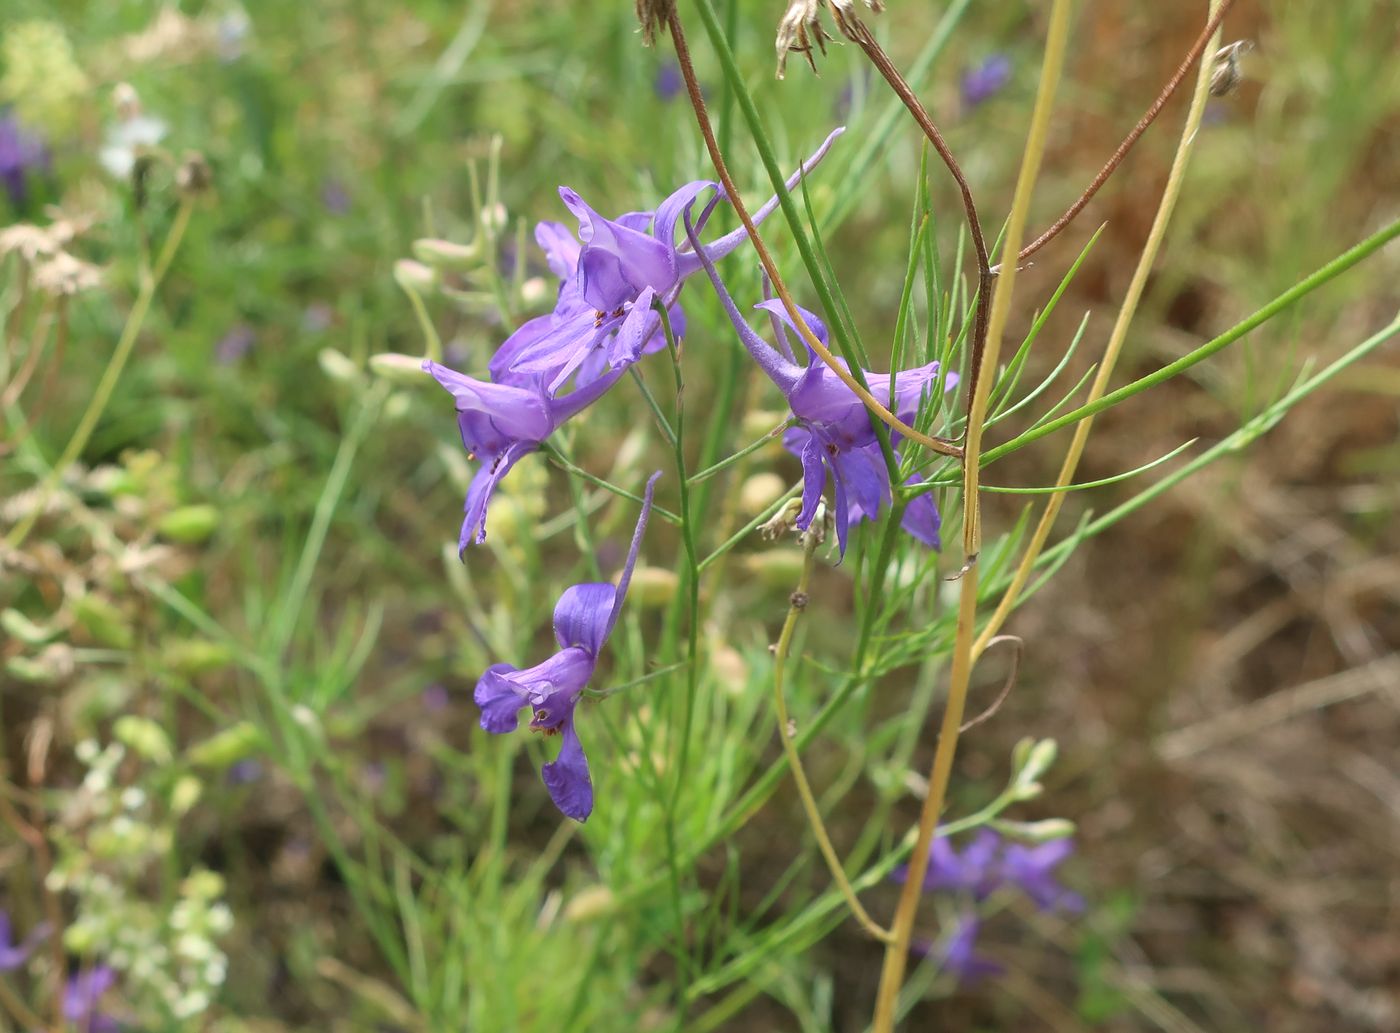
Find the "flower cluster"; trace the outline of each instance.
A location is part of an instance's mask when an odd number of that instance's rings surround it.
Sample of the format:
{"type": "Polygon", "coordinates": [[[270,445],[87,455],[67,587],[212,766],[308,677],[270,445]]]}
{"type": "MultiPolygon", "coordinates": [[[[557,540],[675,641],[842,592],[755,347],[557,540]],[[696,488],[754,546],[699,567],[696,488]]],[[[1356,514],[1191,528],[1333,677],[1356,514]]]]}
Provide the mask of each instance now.
{"type": "MultiPolygon", "coordinates": [[[[1084,898],[1059,884],[1054,870],[1075,851],[1072,839],[1062,838],[1031,846],[1006,841],[992,829],[982,829],[959,855],[945,836],[936,836],[930,846],[929,863],[923,882],[924,891],[955,895],[962,912],[939,954],[944,970],[966,983],[1000,972],[1000,966],[974,952],[981,921],[974,907],[1001,890],[1017,891],[1030,899],[1040,911],[1084,911],[1084,898]]],[[[890,874],[893,880],[902,884],[907,878],[908,866],[900,866],[890,874]]]]}
{"type": "MultiPolygon", "coordinates": [[[[802,461],[803,491],[797,526],[805,532],[817,516],[829,475],[834,487],[837,538],[843,556],[851,528],[893,503],[892,473],[897,469],[901,439],[896,435],[883,445],[860,398],[808,348],[806,365],[800,364],[787,340],[788,313],[770,301],[758,306],[771,312],[781,351],[770,346],[745,322],[719,276],[715,263],[742,245],[747,233],[742,227],[707,243],[700,237],[724,196],[719,183],[695,180],[670,194],[653,210],[605,218],[567,186],[559,194],[578,224],[576,232],[555,221],[538,223],[534,236],[558,282],[553,311],[522,323],[490,357],[486,379],[468,375],[430,359],[421,364],[454,399],[460,436],[475,469],[467,490],[458,553],[485,541],[488,510],[494,491],[516,463],[611,388],[631,365],[685,333],[686,317],[678,302],[685,280],[704,270],[746,349],[785,396],[794,417],[783,444],[802,461]]],[[[521,709],[531,708],[530,729],[561,737],[558,757],[543,766],[542,777],[553,801],[564,815],[583,822],[592,811],[594,796],[588,764],[575,727],[575,710],[623,604],[651,507],[655,476],[649,482],[631,548],[617,585],[590,583],[572,586],[559,598],[553,617],[559,651],[538,665],[523,670],[506,663],[493,664],[480,676],[474,695],[485,731],[498,734],[516,730],[521,709]]],[[[929,395],[957,383],[934,362],[892,374],[863,373],[869,389],[908,423],[929,395]]],[[[927,492],[905,503],[902,527],[929,548],[939,546],[939,514],[927,492]]],[[[822,159],[841,129],[834,131],[786,184],[789,190],[822,159]]],[[[778,207],[776,196],[755,212],[754,222],[762,222],[778,207]]],[[[825,342],[826,330],[814,314],[803,316],[825,342]]],[[[448,254],[454,246],[432,241],[436,253],[448,254]]]]}
{"type": "MultiPolygon", "coordinates": [[[[485,541],[487,510],[494,488],[520,458],[533,451],[562,424],[602,396],[639,357],[666,347],[658,308],[664,308],[676,336],[684,336],[685,318],[677,303],[685,279],[733,251],[747,238],[742,227],[700,248],[677,240],[680,221],[708,194],[695,226],[702,230],[723,196],[718,183],[695,181],[676,190],[653,211],[626,213],[614,219],[604,218],[570,188],[560,188],[560,196],[579,224],[576,235],[560,223],[542,222],[534,235],[559,283],[554,311],[523,323],[499,348],[488,363],[489,381],[468,376],[429,360],[423,365],[456,400],[461,437],[470,457],[479,463],[467,495],[459,549],[485,541]]],[[[823,158],[841,130],[834,131],[788,182],[789,190],[823,158]]],[[[755,213],[756,222],[766,218],[778,205],[776,196],[755,213]]]]}

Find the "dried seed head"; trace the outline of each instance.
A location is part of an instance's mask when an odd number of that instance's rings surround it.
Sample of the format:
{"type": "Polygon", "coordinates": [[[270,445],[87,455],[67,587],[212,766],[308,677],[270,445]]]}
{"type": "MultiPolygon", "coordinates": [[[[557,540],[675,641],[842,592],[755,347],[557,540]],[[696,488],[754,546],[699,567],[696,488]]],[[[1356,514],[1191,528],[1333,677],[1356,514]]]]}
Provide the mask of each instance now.
{"type": "Polygon", "coordinates": [[[1220,49],[1215,55],[1209,90],[1211,97],[1223,97],[1232,92],[1242,80],[1241,57],[1254,48],[1252,42],[1247,40],[1234,42],[1220,49]]]}
{"type": "MultiPolygon", "coordinates": [[[[814,73],[817,71],[813,51],[814,46],[825,55],[825,43],[833,38],[827,34],[820,21],[821,7],[829,5],[838,28],[847,36],[851,36],[862,27],[856,12],[854,0],[790,0],[787,9],[779,23],[774,45],[778,55],[777,78],[784,79],[787,54],[792,51],[803,54],[814,73]]],[[[865,0],[866,6],[877,13],[884,10],[883,0],[865,0]]]]}
{"type": "Polygon", "coordinates": [[[30,224],[20,223],[8,227],[0,232],[0,257],[15,251],[25,262],[32,263],[38,258],[55,254],[62,247],[49,229],[30,224]]]}
{"type": "Polygon", "coordinates": [[[35,266],[33,277],[34,287],[53,296],[71,296],[97,287],[101,281],[101,272],[98,267],[78,259],[64,251],[58,251],[49,259],[35,266]]]}
{"type": "Polygon", "coordinates": [[[213,179],[212,172],[207,161],[201,153],[192,151],[185,153],[176,171],[176,183],[179,190],[187,196],[198,196],[208,191],[212,185],[213,179]]]}
{"type": "Polygon", "coordinates": [[[663,32],[674,8],[674,0],[636,0],[635,8],[637,17],[641,25],[644,43],[649,46],[653,44],[659,32],[663,32]]]}

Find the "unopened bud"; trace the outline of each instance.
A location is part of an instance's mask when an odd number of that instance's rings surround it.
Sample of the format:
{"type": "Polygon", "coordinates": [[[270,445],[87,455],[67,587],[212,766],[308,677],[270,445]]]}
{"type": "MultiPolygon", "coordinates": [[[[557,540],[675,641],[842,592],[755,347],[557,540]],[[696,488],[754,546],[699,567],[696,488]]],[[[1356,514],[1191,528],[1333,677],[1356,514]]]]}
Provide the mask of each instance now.
{"type": "Polygon", "coordinates": [[[199,779],[192,775],[186,774],[176,780],[170,792],[169,805],[173,814],[178,817],[188,813],[198,801],[202,794],[203,786],[199,779]]]}
{"type": "Polygon", "coordinates": [[[57,629],[44,627],[35,623],[19,611],[11,608],[0,612],[0,627],[10,636],[28,645],[41,645],[57,633],[57,629]]]}
{"type": "Polygon", "coordinates": [[[215,506],[206,504],[179,507],[166,515],[157,523],[157,531],[163,537],[180,544],[195,544],[207,540],[217,528],[219,523],[219,511],[215,506]]]}
{"type": "Polygon", "coordinates": [[[118,649],[129,649],[135,637],[125,615],[115,604],[99,596],[88,594],[78,599],[73,610],[77,623],[100,645],[118,649]]]}
{"type": "Polygon", "coordinates": [[[399,259],[394,266],[394,279],[405,290],[419,294],[432,290],[437,281],[436,272],[426,264],[410,259],[399,259]]]}
{"type": "Polygon", "coordinates": [[[595,885],[584,889],[574,894],[564,909],[564,920],[571,922],[586,922],[605,917],[613,912],[616,906],[616,897],[607,886],[595,885]]]}
{"type": "Polygon", "coordinates": [[[361,374],[360,370],[354,362],[342,353],[333,348],[324,348],[318,354],[318,361],[324,373],[333,380],[341,383],[354,384],[359,382],[361,374]]]}
{"type": "Polygon", "coordinates": [[[418,386],[428,381],[424,374],[424,360],[420,357],[415,357],[400,353],[386,352],[372,355],[368,361],[370,371],[380,378],[396,383],[418,386]]]}
{"type": "Polygon", "coordinates": [[[159,764],[168,763],[172,758],[173,754],[169,737],[161,727],[153,720],[135,715],[124,715],[117,719],[113,726],[113,733],[115,738],[146,759],[159,764]]]}
{"type": "Polygon", "coordinates": [[[740,489],[739,504],[740,511],[747,516],[752,516],[764,511],[781,497],[787,486],[783,478],[772,472],[763,472],[752,476],[745,480],[740,489]]]}
{"type": "Polygon", "coordinates": [[[247,721],[242,721],[190,747],[185,755],[193,765],[220,770],[230,767],[240,761],[246,759],[258,751],[262,742],[262,736],[255,725],[247,721]]]}
{"type": "Polygon", "coordinates": [[[437,268],[462,270],[476,265],[481,250],[477,244],[461,244],[437,238],[422,238],[413,242],[412,247],[413,254],[420,263],[437,268]]]}
{"type": "Polygon", "coordinates": [[[222,643],[201,639],[171,641],[161,650],[161,659],[165,667],[181,675],[194,676],[226,668],[233,660],[232,650],[222,643]]]}

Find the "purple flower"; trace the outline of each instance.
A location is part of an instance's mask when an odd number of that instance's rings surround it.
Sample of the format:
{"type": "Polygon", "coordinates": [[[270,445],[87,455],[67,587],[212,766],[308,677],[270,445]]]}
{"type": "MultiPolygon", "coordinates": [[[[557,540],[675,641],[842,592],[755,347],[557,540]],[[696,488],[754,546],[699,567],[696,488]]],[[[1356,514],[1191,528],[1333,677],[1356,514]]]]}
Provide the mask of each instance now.
{"type": "Polygon", "coordinates": [[[993,54],[980,63],[965,70],[961,80],[961,92],[964,109],[970,110],[979,106],[998,94],[1010,80],[1012,68],[1010,59],[1005,54],[993,54]]]}
{"type": "Polygon", "coordinates": [[[422,706],[431,713],[439,713],[447,709],[450,705],[450,696],[446,688],[438,683],[433,683],[423,690],[421,697],[422,706]]]}
{"type": "MultiPolygon", "coordinates": [[[[980,901],[991,895],[1001,885],[1002,873],[996,859],[1002,842],[996,832],[984,828],[959,856],[946,836],[936,836],[930,846],[930,861],[925,873],[923,885],[925,891],[945,891],[965,893],[980,901]]],[[[901,884],[907,879],[908,865],[901,865],[892,871],[891,878],[901,884]]]]}
{"type": "Polygon", "coordinates": [[[7,912],[0,910],[0,972],[13,971],[25,964],[36,946],[46,938],[50,930],[48,924],[41,924],[33,929],[23,942],[16,944],[13,939],[13,931],[11,921],[7,912]]]}
{"type": "MultiPolygon", "coordinates": [[[[748,236],[742,226],[705,247],[676,239],[680,225],[703,194],[711,193],[695,224],[702,229],[722,197],[719,183],[695,180],[671,194],[654,211],[630,212],[611,220],[598,214],[571,188],[560,187],[560,196],[579,224],[576,238],[561,223],[545,222],[537,226],[536,239],[545,252],[551,269],[562,281],[555,312],[526,323],[503,346],[491,362],[492,378],[501,381],[503,371],[539,374],[553,391],[578,370],[577,385],[584,385],[605,368],[616,370],[665,345],[653,302],[667,307],[678,334],[683,332],[680,310],[673,307],[685,279],[701,269],[700,249],[713,262],[738,248],[748,236]]],[[[842,129],[836,129],[786,183],[790,190],[821,160],[842,129]]],[[[753,215],[759,223],[779,206],[775,195],[753,215]]]]}
{"type": "MultiPolygon", "coordinates": [[[[768,345],[742,317],[706,254],[701,254],[701,261],[744,346],[786,397],[799,425],[786,431],[783,444],[803,462],[804,488],[797,526],[804,531],[811,525],[830,473],[834,487],[836,527],[840,552],[844,555],[850,529],[864,519],[873,519],[881,507],[893,501],[889,473],[865,404],[808,348],[808,363],[804,368],[793,360],[784,328],[793,324],[779,301],[764,301],[757,306],[770,312],[782,353],[768,345]]],[[[905,422],[912,421],[923,397],[939,378],[939,364],[934,362],[896,374],[893,410],[905,422]]],[[[938,549],[940,519],[931,493],[921,494],[907,504],[901,526],[923,544],[938,549]]],[[[890,398],[891,374],[864,374],[872,396],[884,400],[890,398]]],[[[828,340],[824,324],[813,314],[803,309],[803,317],[822,344],[828,340]]],[[[941,378],[945,391],[956,383],[955,375],[941,378]]],[[[899,435],[892,435],[892,445],[898,447],[899,435]]]]}
{"type": "Polygon", "coordinates": [[[91,969],[82,970],[69,977],[63,992],[62,1003],[63,1016],[81,1033],[117,1033],[120,1027],[115,1019],[99,1010],[101,999],[116,983],[116,972],[107,965],[98,965],[91,969]]]}
{"type": "Polygon", "coordinates": [[[321,188],[321,200],[324,207],[330,214],[339,216],[347,214],[351,207],[351,196],[345,183],[337,178],[331,177],[324,181],[321,188]]]}
{"type": "Polygon", "coordinates": [[[1043,911],[1058,910],[1080,912],[1085,909],[1085,901],[1080,895],[1065,888],[1056,881],[1054,869],[1075,851],[1073,840],[1066,838],[1030,847],[1014,844],[1007,844],[1002,863],[1002,875],[1006,882],[1017,887],[1043,911]]]}
{"type": "Polygon", "coordinates": [[[654,92],[659,99],[665,102],[671,102],[685,89],[679,65],[673,60],[669,60],[661,64],[656,73],[653,83],[654,92]]]}
{"type": "Polygon", "coordinates": [[[469,545],[484,542],[487,507],[497,484],[521,457],[533,451],[563,423],[602,395],[624,372],[619,368],[558,398],[544,387],[541,376],[504,373],[509,382],[487,382],[466,376],[428,359],[422,365],[455,398],[460,433],[469,458],[479,463],[465,500],[465,516],[459,538],[459,554],[469,545]]]}
{"type": "Polygon", "coordinates": [[[42,169],[47,166],[47,151],[40,138],[26,131],[12,113],[7,110],[0,114],[0,178],[13,206],[17,209],[23,206],[28,194],[28,176],[31,171],[42,169]]]}
{"type": "Polygon", "coordinates": [[[474,700],[481,708],[481,728],[496,735],[516,730],[519,710],[528,705],[532,711],[530,729],[562,737],[557,759],[544,765],[541,773],[551,798],[563,814],[582,823],[593,810],[594,795],[587,760],[574,726],[575,707],[596,666],[597,658],[618,620],[649,516],[657,473],[647,481],[643,505],[618,584],[587,583],[571,586],[560,596],[554,612],[553,625],[560,651],[538,665],[522,670],[501,662],[490,667],[482,675],[475,688],[474,700]]]}
{"type": "Polygon", "coordinates": [[[1002,973],[1004,968],[995,962],[975,953],[976,940],[980,930],[980,920],[974,912],[960,917],[951,935],[940,951],[941,970],[955,976],[959,984],[970,985],[984,978],[1002,973]]]}
{"type": "Polygon", "coordinates": [[[215,347],[215,361],[221,365],[232,365],[247,355],[256,342],[256,335],[252,327],[245,323],[239,323],[232,327],[218,342],[215,347]]]}

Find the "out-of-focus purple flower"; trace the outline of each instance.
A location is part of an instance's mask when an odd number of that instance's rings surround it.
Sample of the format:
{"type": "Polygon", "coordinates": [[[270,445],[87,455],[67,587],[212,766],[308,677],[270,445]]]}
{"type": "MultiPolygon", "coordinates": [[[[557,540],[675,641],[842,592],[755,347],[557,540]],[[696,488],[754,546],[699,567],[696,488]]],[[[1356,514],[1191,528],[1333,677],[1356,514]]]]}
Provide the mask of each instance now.
{"type": "Polygon", "coordinates": [[[232,365],[246,356],[256,342],[256,334],[250,325],[239,323],[230,329],[218,342],[215,349],[215,361],[221,365],[232,365]]]}
{"type": "MultiPolygon", "coordinates": [[[[553,391],[577,371],[580,386],[606,369],[616,370],[665,345],[653,302],[665,305],[679,334],[683,316],[674,305],[685,279],[701,269],[700,249],[713,262],[737,249],[748,237],[741,227],[705,246],[676,241],[681,222],[706,192],[711,195],[694,224],[702,229],[722,196],[719,183],[695,180],[671,194],[653,211],[627,213],[611,220],[599,215],[572,188],[560,187],[560,196],[579,224],[576,236],[560,223],[539,223],[535,235],[561,285],[555,313],[528,322],[503,344],[491,364],[492,378],[500,382],[502,371],[540,374],[553,391]]],[[[787,182],[790,190],[822,159],[842,129],[837,128],[787,182]]],[[[766,219],[779,204],[776,195],[754,213],[755,224],[766,219]]]]}
{"type": "Polygon", "coordinates": [[[529,727],[550,736],[560,734],[562,744],[555,760],[544,765],[541,773],[551,799],[563,814],[582,823],[593,810],[594,794],[587,760],[574,726],[575,707],[595,668],[597,658],[618,620],[646,527],[658,473],[647,481],[643,505],[617,586],[605,582],[573,585],[559,597],[552,622],[560,651],[542,663],[522,671],[505,662],[492,665],[483,673],[474,690],[474,700],[481,708],[480,727],[498,735],[516,730],[519,711],[527,705],[533,710],[529,727]]]}
{"type": "Polygon", "coordinates": [[[17,209],[23,205],[28,195],[28,178],[30,173],[46,168],[48,160],[47,151],[41,138],[27,131],[9,110],[0,112],[0,178],[13,206],[17,209]]]}
{"type": "Polygon", "coordinates": [[[14,943],[11,919],[6,911],[0,909],[0,972],[13,971],[25,964],[36,946],[48,936],[50,929],[47,924],[37,925],[21,943],[14,943]]]}
{"type": "Polygon", "coordinates": [[[325,180],[322,185],[321,194],[322,203],[328,212],[338,216],[347,214],[351,206],[351,197],[348,189],[344,183],[334,176],[325,180]]]}
{"type": "Polygon", "coordinates": [[[1018,844],[1007,844],[1002,863],[1002,874],[1006,882],[1019,888],[1043,911],[1060,910],[1079,912],[1085,909],[1085,901],[1081,896],[1065,888],[1056,880],[1054,869],[1074,852],[1074,844],[1071,839],[1065,838],[1029,847],[1018,844]]]}
{"type": "Polygon", "coordinates": [[[450,697],[446,688],[442,684],[435,683],[424,689],[421,697],[422,703],[425,709],[433,713],[439,713],[447,709],[450,704],[450,697]]]}
{"type": "Polygon", "coordinates": [[[539,375],[504,374],[510,382],[488,382],[469,377],[428,359],[422,365],[455,398],[460,433],[469,458],[479,463],[465,499],[465,515],[459,538],[459,554],[469,545],[484,542],[487,509],[496,485],[519,459],[533,451],[561,425],[606,392],[625,371],[621,368],[605,374],[591,383],[558,397],[546,389],[539,375]]]}
{"type": "Polygon", "coordinates": [[[81,970],[70,977],[65,986],[62,999],[62,1014],[81,1033],[118,1033],[120,1027],[115,1018],[98,1009],[101,1000],[116,983],[116,972],[107,965],[98,965],[90,969],[81,970]]]}
{"type": "Polygon", "coordinates": [[[955,976],[960,985],[971,985],[985,978],[1002,973],[1004,967],[991,960],[975,953],[976,942],[980,931],[980,920],[974,912],[960,917],[951,935],[940,951],[941,970],[955,976]]]}
{"type": "MultiPolygon", "coordinates": [[[[840,552],[844,555],[850,529],[893,500],[889,473],[865,404],[808,348],[808,364],[804,367],[766,343],[743,318],[706,254],[700,254],[701,261],[742,343],[783,394],[800,424],[784,433],[784,446],[802,460],[804,479],[802,507],[795,525],[806,531],[814,517],[830,473],[834,487],[836,527],[840,552]]],[[[957,382],[953,374],[941,378],[938,362],[896,373],[893,410],[906,423],[913,419],[923,396],[941,381],[945,391],[957,382]]],[[[938,549],[940,519],[931,493],[920,494],[907,505],[901,527],[927,546],[938,549]]],[[[785,308],[775,300],[758,304],[774,317],[774,329],[785,352],[789,352],[783,327],[792,325],[785,308]]],[[[873,397],[889,399],[892,375],[866,373],[865,377],[873,397]]],[[[819,318],[803,309],[803,317],[821,343],[827,343],[826,328],[819,318]]],[[[900,438],[892,434],[892,444],[897,448],[900,438]]]]}
{"type": "Polygon", "coordinates": [[[681,93],[684,88],[683,78],[678,64],[673,60],[667,60],[661,64],[656,73],[653,84],[654,92],[659,99],[665,102],[669,102],[675,99],[681,93]]]}
{"type": "MultiPolygon", "coordinates": [[[[980,901],[991,895],[1001,883],[1002,873],[997,860],[1002,841],[996,832],[984,828],[959,856],[946,836],[936,836],[931,844],[929,865],[925,873],[923,885],[926,892],[945,891],[965,893],[980,901]]],[[[908,865],[900,865],[890,873],[892,880],[901,884],[907,879],[908,865]]]]}
{"type": "Polygon", "coordinates": [[[305,330],[312,333],[318,333],[330,328],[334,321],[335,311],[330,305],[324,302],[316,302],[307,306],[302,315],[302,325],[305,330]]]}
{"type": "Polygon", "coordinates": [[[964,110],[970,110],[979,106],[989,100],[1002,90],[1010,80],[1012,67],[1009,57],[998,53],[988,57],[978,64],[966,69],[961,79],[961,93],[964,110]]]}
{"type": "Polygon", "coordinates": [[[260,762],[255,759],[249,758],[237,762],[229,768],[227,779],[231,785],[247,785],[259,780],[263,774],[263,768],[260,762]]]}

